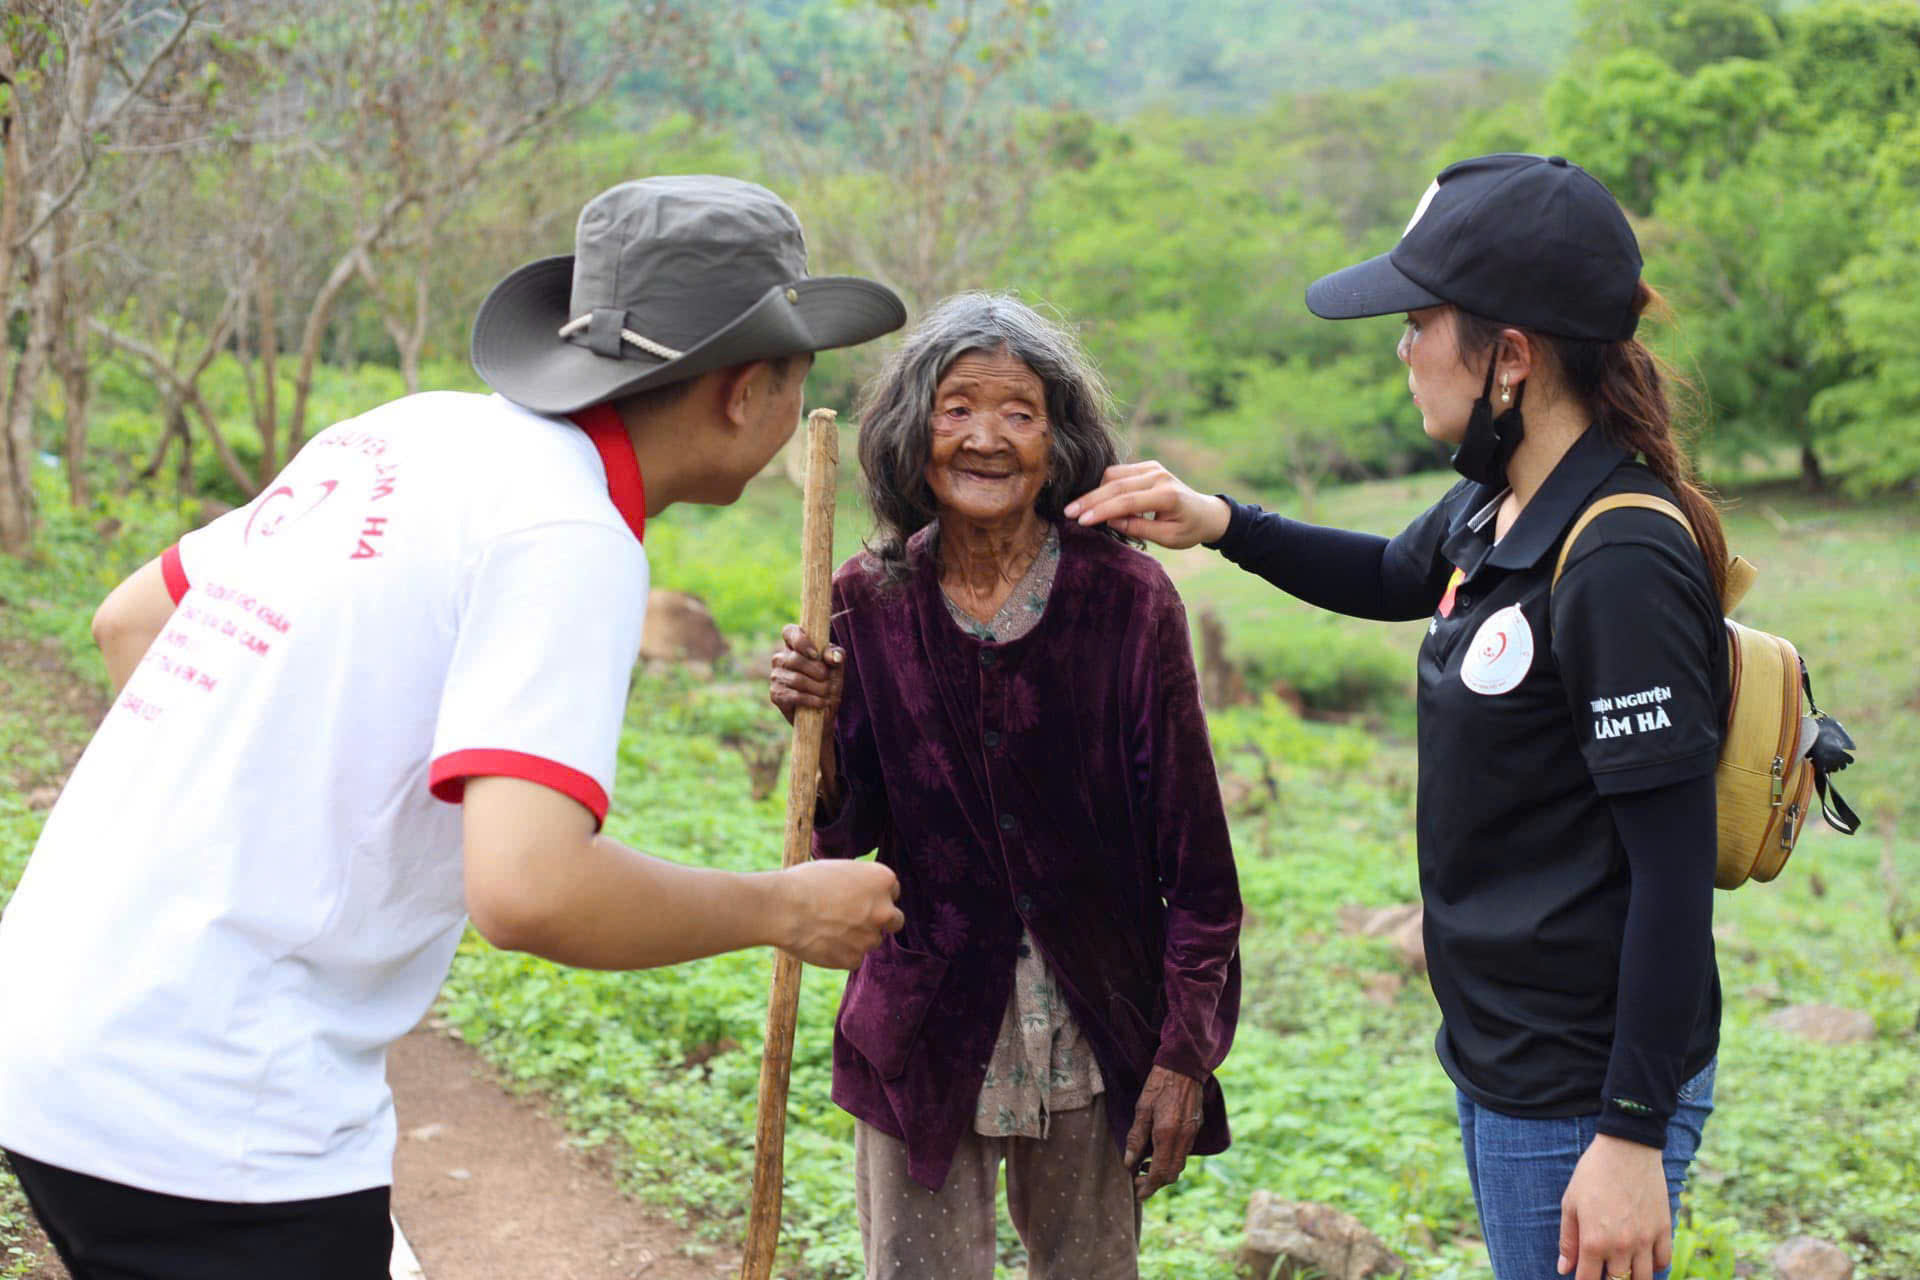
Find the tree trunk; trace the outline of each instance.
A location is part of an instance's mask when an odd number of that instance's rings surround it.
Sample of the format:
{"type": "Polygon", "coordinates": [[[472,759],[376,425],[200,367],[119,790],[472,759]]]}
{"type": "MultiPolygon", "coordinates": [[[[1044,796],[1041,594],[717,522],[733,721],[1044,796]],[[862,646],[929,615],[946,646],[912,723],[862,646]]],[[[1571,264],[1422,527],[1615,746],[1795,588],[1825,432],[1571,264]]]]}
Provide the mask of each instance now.
{"type": "MultiPolygon", "coordinates": [[[[236,332],[233,322],[242,309],[242,296],[231,294],[197,360],[183,372],[174,368],[166,356],[151,344],[120,333],[96,317],[89,322],[90,330],[113,346],[141,360],[163,384],[169,399],[169,422],[174,412],[182,412],[179,425],[184,454],[190,454],[190,434],[183,410],[188,408],[199,417],[217,456],[244,494],[257,494],[260,484],[239,461],[197,388],[197,382],[224,345],[229,332],[236,332]]],[[[149,471],[156,470],[165,452],[162,448],[149,465],[149,471]]],[[[190,469],[190,456],[183,464],[190,469]]]]}
{"type": "MultiPolygon", "coordinates": [[[[314,371],[321,341],[341,292],[355,273],[357,263],[386,231],[398,206],[391,201],[371,231],[363,231],[354,248],[337,261],[310,306],[299,352],[299,361],[293,387],[294,397],[287,433],[287,453],[290,458],[305,442],[305,420],[314,371]]],[[[278,468],[262,465],[262,482],[269,480],[278,468]]]]}
{"type": "Polygon", "coordinates": [[[177,432],[180,446],[176,472],[176,493],[180,499],[196,497],[197,489],[194,469],[190,422],[177,399],[172,408],[174,428],[177,432]]]}
{"type": "Polygon", "coordinates": [[[420,364],[422,351],[427,337],[430,314],[430,286],[427,263],[431,248],[430,239],[422,250],[421,259],[416,268],[413,319],[409,329],[394,325],[391,330],[398,347],[405,386],[408,394],[418,394],[421,389],[420,364]]]}
{"type": "Polygon", "coordinates": [[[28,248],[29,272],[27,340],[13,368],[6,396],[8,415],[4,425],[6,448],[5,496],[0,502],[0,549],[16,554],[26,551],[34,533],[35,517],[32,477],[38,452],[32,424],[36,393],[50,359],[53,335],[50,270],[28,248]]]}
{"type": "Polygon", "coordinates": [[[83,316],[88,302],[71,254],[76,221],[72,208],[61,212],[51,221],[51,277],[49,321],[53,336],[49,359],[64,391],[65,437],[63,453],[70,505],[79,510],[90,503],[86,461],[90,388],[89,345],[83,316]]]}
{"type": "Polygon", "coordinates": [[[263,256],[258,265],[256,330],[259,340],[257,349],[261,363],[261,395],[256,416],[256,426],[261,442],[260,478],[263,484],[279,471],[276,445],[278,428],[277,389],[277,309],[271,267],[263,256]]]}
{"type": "Polygon", "coordinates": [[[1817,493],[1826,491],[1826,480],[1822,468],[1811,442],[1803,442],[1800,455],[1801,476],[1802,484],[1807,491],[1817,493]]]}
{"type": "MultiPolygon", "coordinates": [[[[25,549],[32,532],[31,456],[19,457],[14,428],[14,400],[21,382],[23,354],[0,369],[0,550],[17,553],[25,549]]],[[[23,196],[32,178],[24,143],[25,124],[13,114],[0,118],[0,143],[4,143],[4,182],[0,182],[0,354],[11,351],[5,336],[17,258],[17,240],[22,230],[23,196]]],[[[0,69],[11,81],[12,62],[0,41],[0,69]]]]}
{"type": "Polygon", "coordinates": [[[74,348],[63,354],[61,371],[65,392],[66,432],[65,460],[70,504],[76,509],[86,508],[91,501],[86,465],[90,402],[90,371],[86,357],[85,335],[69,333],[69,341],[74,348]]]}

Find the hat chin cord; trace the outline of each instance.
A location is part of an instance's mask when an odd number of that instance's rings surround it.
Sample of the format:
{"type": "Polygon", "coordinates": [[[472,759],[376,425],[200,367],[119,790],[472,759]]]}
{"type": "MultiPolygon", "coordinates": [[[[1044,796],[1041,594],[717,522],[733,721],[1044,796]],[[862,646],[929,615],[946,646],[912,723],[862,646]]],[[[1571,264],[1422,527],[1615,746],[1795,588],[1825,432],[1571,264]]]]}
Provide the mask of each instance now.
{"type": "MultiPolygon", "coordinates": [[[[652,340],[621,325],[617,330],[620,340],[663,360],[673,360],[681,358],[685,353],[652,340]]],[[[577,316],[560,327],[556,334],[563,339],[570,339],[576,334],[589,329],[593,324],[595,317],[593,313],[577,316]]],[[[597,354],[609,354],[595,347],[597,354]]]]}

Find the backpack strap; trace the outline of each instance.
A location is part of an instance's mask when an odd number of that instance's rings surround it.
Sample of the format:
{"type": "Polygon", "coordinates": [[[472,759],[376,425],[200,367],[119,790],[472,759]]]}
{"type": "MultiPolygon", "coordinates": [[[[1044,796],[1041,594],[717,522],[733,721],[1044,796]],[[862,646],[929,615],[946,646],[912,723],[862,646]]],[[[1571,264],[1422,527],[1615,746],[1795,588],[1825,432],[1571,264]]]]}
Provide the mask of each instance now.
{"type": "Polygon", "coordinates": [[[1691,525],[1682,511],[1674,504],[1657,496],[1638,493],[1622,493],[1603,498],[1589,505],[1577,519],[1564,539],[1554,572],[1551,585],[1556,586],[1563,573],[1571,551],[1580,535],[1595,518],[1611,510],[1634,508],[1656,511],[1666,515],[1681,525],[1691,539],[1698,542],[1691,525]]]}
{"type": "MultiPolygon", "coordinates": [[[[1556,586],[1564,570],[1571,551],[1580,535],[1595,518],[1611,510],[1633,508],[1657,511],[1678,522],[1697,546],[1698,538],[1685,514],[1673,503],[1657,496],[1638,493],[1622,493],[1600,499],[1585,509],[1570,529],[1563,542],[1551,583],[1556,586]]],[[[1742,556],[1729,555],[1726,568],[1726,584],[1721,601],[1722,613],[1731,613],[1748,592],[1759,574],[1757,568],[1742,556]]]]}

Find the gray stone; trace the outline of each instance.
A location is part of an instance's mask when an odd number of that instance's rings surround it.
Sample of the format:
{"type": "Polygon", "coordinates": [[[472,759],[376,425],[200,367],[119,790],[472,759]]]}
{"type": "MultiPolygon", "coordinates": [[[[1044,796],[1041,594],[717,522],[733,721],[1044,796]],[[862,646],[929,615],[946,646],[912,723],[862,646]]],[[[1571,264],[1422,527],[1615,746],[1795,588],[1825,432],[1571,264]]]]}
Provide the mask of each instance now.
{"type": "Polygon", "coordinates": [[[1392,1252],[1356,1218],[1328,1205],[1284,1200],[1264,1191],[1256,1191],[1250,1200],[1240,1264],[1242,1275],[1252,1280],[1303,1280],[1310,1275],[1330,1280],[1362,1280],[1403,1275],[1408,1264],[1392,1252]]]}
{"type": "Polygon", "coordinates": [[[1840,1044],[1870,1041],[1876,1037],[1876,1026],[1872,1017],[1864,1012],[1829,1005],[1809,1004],[1792,1006],[1770,1015],[1766,1020],[1767,1025],[1813,1042],[1828,1044],[1840,1044]]]}
{"type": "Polygon", "coordinates": [[[1417,910],[1414,915],[1402,923],[1391,935],[1393,946],[1404,964],[1414,973],[1423,974],[1428,970],[1424,948],[1423,913],[1417,910]]]}
{"type": "Polygon", "coordinates": [[[641,658],[651,661],[714,663],[727,653],[727,644],[706,604],[696,596],[686,593],[662,590],[651,590],[639,649],[641,658]]]}
{"type": "Polygon", "coordinates": [[[1426,973],[1423,927],[1423,907],[1417,903],[1385,907],[1341,906],[1337,912],[1342,931],[1350,935],[1383,938],[1390,943],[1403,964],[1414,974],[1426,973]]]}
{"type": "Polygon", "coordinates": [[[1410,919],[1418,919],[1423,911],[1419,903],[1382,907],[1371,907],[1356,905],[1343,906],[1337,910],[1342,932],[1368,937],[1387,937],[1392,935],[1410,919]]]}
{"type": "Polygon", "coordinates": [[[1845,1252],[1830,1243],[1811,1237],[1801,1236],[1784,1242],[1773,1250],[1769,1259],[1777,1280],[1850,1280],[1854,1273],[1854,1264],[1845,1252]]]}
{"type": "Polygon", "coordinates": [[[1406,978],[1401,974],[1389,972],[1382,972],[1364,975],[1361,980],[1362,991],[1370,1001],[1382,1005],[1391,1005],[1406,985],[1406,978]]]}

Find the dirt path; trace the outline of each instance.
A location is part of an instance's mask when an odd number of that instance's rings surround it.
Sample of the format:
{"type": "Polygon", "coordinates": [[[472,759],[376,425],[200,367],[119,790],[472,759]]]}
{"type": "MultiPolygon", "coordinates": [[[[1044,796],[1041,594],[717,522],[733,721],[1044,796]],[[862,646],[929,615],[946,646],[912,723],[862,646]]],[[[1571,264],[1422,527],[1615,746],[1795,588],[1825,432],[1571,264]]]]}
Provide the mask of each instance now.
{"type": "Polygon", "coordinates": [[[425,1024],[394,1046],[388,1060],[401,1135],[395,1165],[394,1212],[428,1280],[637,1280],[708,1280],[738,1273],[738,1255],[695,1246],[691,1235],[620,1193],[605,1159],[582,1154],[568,1141],[563,1128],[535,1103],[510,1096],[471,1047],[425,1024]]]}
{"type": "MultiPolygon", "coordinates": [[[[394,1213],[428,1280],[708,1280],[738,1272],[738,1254],[697,1244],[691,1234],[623,1194],[606,1158],[581,1154],[539,1102],[511,1096],[473,1049],[445,1033],[423,1025],[394,1047],[388,1064],[401,1136],[395,1160],[394,1213]]],[[[0,786],[14,789],[33,809],[48,809],[107,703],[103,693],[69,669],[55,644],[25,637],[13,626],[0,625],[0,686],[6,687],[6,713],[37,726],[32,735],[10,735],[0,755],[0,786]]],[[[42,1259],[26,1280],[66,1280],[66,1273],[36,1230],[23,1243],[42,1259]]]]}

